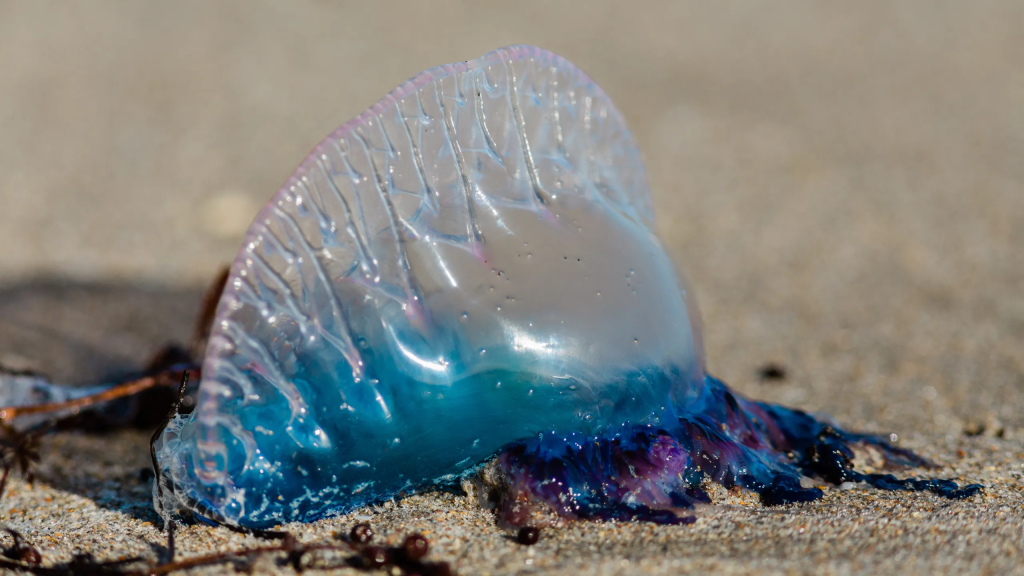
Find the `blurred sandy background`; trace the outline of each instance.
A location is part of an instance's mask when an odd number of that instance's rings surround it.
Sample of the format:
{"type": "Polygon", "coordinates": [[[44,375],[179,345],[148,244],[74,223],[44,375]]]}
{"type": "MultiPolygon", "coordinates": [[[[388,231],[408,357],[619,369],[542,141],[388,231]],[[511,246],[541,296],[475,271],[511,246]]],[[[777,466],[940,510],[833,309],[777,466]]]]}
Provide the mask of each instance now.
{"type": "MultiPolygon", "coordinates": [[[[250,219],[321,137],[424,67],[473,58],[501,45],[531,43],[560,53],[590,74],[616,101],[636,134],[651,173],[660,234],[696,288],[704,318],[711,370],[750,395],[832,413],[851,426],[891,432],[946,463],[957,460],[956,449],[1006,465],[993,476],[1014,482],[1024,425],[1024,2],[993,2],[527,2],[484,3],[196,2],[0,2],[0,360],[47,371],[67,380],[86,381],[137,366],[148,351],[170,338],[186,338],[201,288],[219,264],[230,260],[250,219]],[[780,384],[758,383],[755,370],[769,360],[788,366],[791,378],[780,384]],[[983,440],[963,436],[984,426],[983,440]]],[[[1005,506],[1020,512],[1020,487],[1014,483],[1005,506]]],[[[1019,530],[1008,541],[1024,550],[1019,530]]]]}

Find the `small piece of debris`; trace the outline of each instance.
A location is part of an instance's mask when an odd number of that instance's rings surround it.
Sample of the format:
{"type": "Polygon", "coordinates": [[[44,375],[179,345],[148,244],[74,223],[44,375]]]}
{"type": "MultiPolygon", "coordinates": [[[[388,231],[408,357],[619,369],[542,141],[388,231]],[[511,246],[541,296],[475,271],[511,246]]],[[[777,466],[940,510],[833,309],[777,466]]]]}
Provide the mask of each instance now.
{"type": "Polygon", "coordinates": [[[774,362],[770,362],[761,366],[758,370],[758,376],[761,381],[783,381],[787,379],[787,370],[783,365],[774,362]]]}
{"type": "Polygon", "coordinates": [[[516,541],[520,544],[528,546],[531,546],[537,543],[539,539],[540,532],[539,528],[528,526],[520,528],[517,534],[516,541]]]}
{"type": "Polygon", "coordinates": [[[368,544],[373,538],[374,532],[369,523],[359,523],[352,528],[349,534],[350,541],[360,544],[368,544]]]}

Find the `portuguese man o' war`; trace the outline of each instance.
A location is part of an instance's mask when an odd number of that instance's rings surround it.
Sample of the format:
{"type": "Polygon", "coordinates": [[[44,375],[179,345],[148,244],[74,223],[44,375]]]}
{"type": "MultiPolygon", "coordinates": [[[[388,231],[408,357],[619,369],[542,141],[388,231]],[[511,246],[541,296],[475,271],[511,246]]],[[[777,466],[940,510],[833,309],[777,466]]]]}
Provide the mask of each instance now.
{"type": "Polygon", "coordinates": [[[486,464],[503,488],[502,518],[521,525],[538,512],[555,512],[566,518],[633,519],[682,524],[695,504],[708,501],[707,481],[756,491],[766,504],[808,501],[823,493],[800,485],[803,476],[965,497],[978,490],[943,480],[918,480],[855,472],[850,462],[855,445],[871,445],[892,465],[920,466],[924,459],[872,436],[849,433],[800,411],[746,400],[706,373],[695,301],[653,231],[654,215],[648,182],[639,150],[621,115],[597,85],[568,61],[541,49],[519,46],[496,50],[477,60],[433,68],[416,76],[321,141],[253,222],[229,276],[210,336],[196,410],[172,421],[157,444],[160,479],[154,499],[161,514],[190,513],[204,520],[256,528],[327,517],[405,493],[455,482],[486,464]]]}

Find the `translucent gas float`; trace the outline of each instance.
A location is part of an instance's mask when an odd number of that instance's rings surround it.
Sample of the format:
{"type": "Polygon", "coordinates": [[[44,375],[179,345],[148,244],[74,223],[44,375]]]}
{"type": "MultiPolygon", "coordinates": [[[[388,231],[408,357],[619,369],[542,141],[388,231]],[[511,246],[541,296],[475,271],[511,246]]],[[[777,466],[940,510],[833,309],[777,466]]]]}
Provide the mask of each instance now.
{"type": "Polygon", "coordinates": [[[504,486],[503,518],[521,524],[540,509],[568,518],[643,519],[666,523],[687,522],[693,504],[709,500],[703,486],[710,481],[757,491],[766,504],[813,500],[823,493],[799,482],[807,474],[832,482],[865,481],[882,488],[928,490],[952,497],[967,497],[979,487],[855,472],[850,461],[854,444],[873,445],[894,465],[922,465],[924,460],[873,436],[851,434],[799,411],[746,400],[706,373],[694,300],[655,234],[650,188],[639,150],[621,115],[598,85],[568,61],[538,48],[519,46],[492,51],[478,60],[432,68],[406,82],[320,142],[256,218],[231,269],[208,346],[196,410],[171,422],[158,444],[157,508],[165,515],[185,511],[213,521],[256,528],[335,515],[397,495],[453,482],[490,461],[504,486]]]}

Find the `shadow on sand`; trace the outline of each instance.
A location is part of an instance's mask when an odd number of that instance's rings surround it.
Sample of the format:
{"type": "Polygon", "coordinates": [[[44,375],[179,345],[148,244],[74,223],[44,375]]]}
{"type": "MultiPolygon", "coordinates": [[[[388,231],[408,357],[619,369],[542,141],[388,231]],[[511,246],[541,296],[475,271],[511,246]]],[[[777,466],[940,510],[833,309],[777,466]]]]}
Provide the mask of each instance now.
{"type": "MultiPolygon", "coordinates": [[[[203,294],[204,286],[183,288],[144,284],[93,283],[45,277],[0,286],[0,363],[20,370],[29,370],[45,374],[55,382],[83,385],[114,381],[141,369],[153,352],[170,343],[187,343],[203,294]]],[[[148,444],[151,431],[136,430],[101,434],[72,431],[54,434],[44,439],[41,448],[42,460],[37,470],[37,481],[91,499],[104,508],[119,511],[143,520],[154,521],[158,518],[152,508],[150,486],[148,444]]]]}

